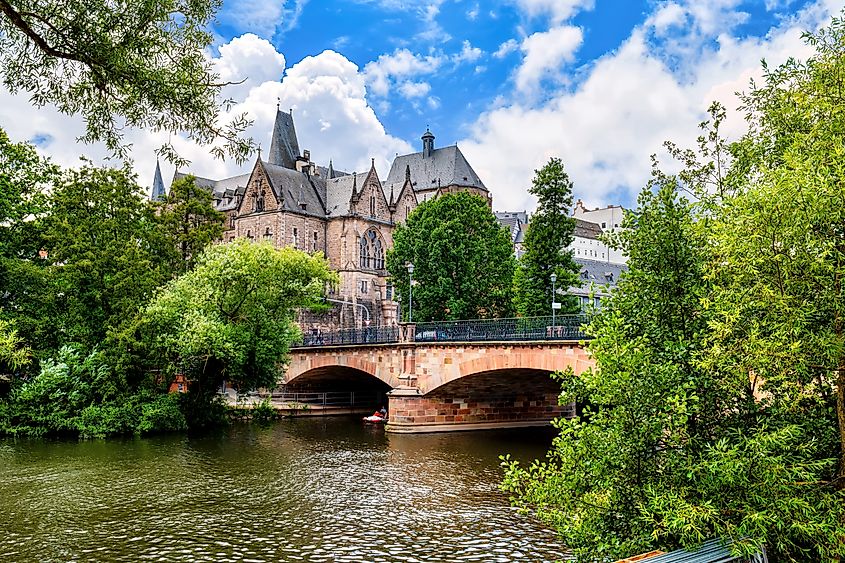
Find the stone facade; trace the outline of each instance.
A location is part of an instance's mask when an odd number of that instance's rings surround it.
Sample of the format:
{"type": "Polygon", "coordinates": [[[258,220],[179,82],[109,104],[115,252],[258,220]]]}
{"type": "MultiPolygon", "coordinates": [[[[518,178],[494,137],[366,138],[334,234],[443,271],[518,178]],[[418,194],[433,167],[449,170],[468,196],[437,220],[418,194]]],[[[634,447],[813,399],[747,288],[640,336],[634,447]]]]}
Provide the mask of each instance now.
{"type": "MultiPolygon", "coordinates": [[[[349,173],[318,165],[311,160],[310,151],[299,151],[292,115],[277,110],[269,158],[263,161],[260,152],[249,173],[219,180],[196,177],[197,183],[213,191],[217,209],[226,214],[223,243],[242,237],[255,241],[268,240],[278,247],[289,246],[311,253],[324,253],[331,267],[340,274],[340,283],[327,291],[334,310],[320,317],[303,312],[301,320],[304,329],[314,331],[369,326],[388,326],[398,323],[398,309],[385,267],[386,252],[392,245],[392,234],[396,224],[404,221],[422,200],[463,189],[478,194],[492,204],[488,191],[456,146],[434,149],[434,134],[429,131],[423,136],[423,151],[397,157],[384,185],[373,164],[365,173],[349,173]]],[[[174,180],[187,174],[177,172],[174,180]]]]}

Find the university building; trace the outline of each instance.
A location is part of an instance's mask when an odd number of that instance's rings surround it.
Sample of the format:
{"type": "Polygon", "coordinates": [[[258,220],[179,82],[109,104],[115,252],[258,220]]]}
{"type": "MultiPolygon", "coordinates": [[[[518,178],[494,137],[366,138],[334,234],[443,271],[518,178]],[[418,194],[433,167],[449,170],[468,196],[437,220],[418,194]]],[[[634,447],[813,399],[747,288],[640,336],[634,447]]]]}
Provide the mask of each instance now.
{"type": "MultiPolygon", "coordinates": [[[[278,247],[288,246],[312,253],[323,252],[331,267],[340,274],[340,284],[329,291],[329,298],[334,307],[327,315],[314,316],[304,313],[301,320],[305,326],[341,327],[384,326],[398,323],[399,310],[385,266],[385,253],[392,245],[393,230],[398,223],[403,222],[420,202],[456,191],[468,191],[482,197],[492,206],[490,193],[457,146],[435,148],[435,137],[428,129],[422,137],[422,151],[396,157],[385,180],[379,178],[373,161],[368,171],[350,172],[334,169],[331,159],[325,167],[313,161],[309,150],[300,150],[292,115],[277,109],[269,153],[265,161],[260,151],[250,173],[221,179],[196,177],[196,182],[213,192],[216,209],[226,214],[224,242],[242,236],[254,241],[268,240],[278,247]]],[[[166,190],[157,166],[151,197],[163,198],[166,190]]],[[[176,171],[174,181],[189,173],[176,171]]]]}

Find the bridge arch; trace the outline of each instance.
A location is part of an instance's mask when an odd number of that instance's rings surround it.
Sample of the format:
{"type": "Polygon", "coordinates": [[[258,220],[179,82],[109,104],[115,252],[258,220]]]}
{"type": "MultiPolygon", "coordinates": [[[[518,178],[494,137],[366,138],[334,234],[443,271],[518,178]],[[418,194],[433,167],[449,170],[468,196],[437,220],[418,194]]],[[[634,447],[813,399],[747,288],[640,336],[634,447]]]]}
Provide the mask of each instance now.
{"type": "Polygon", "coordinates": [[[357,380],[361,382],[378,382],[387,388],[396,388],[399,384],[398,371],[390,366],[378,361],[378,356],[371,356],[367,354],[350,354],[326,353],[299,357],[294,357],[285,374],[283,381],[287,386],[299,386],[312,383],[316,380],[357,380]]]}

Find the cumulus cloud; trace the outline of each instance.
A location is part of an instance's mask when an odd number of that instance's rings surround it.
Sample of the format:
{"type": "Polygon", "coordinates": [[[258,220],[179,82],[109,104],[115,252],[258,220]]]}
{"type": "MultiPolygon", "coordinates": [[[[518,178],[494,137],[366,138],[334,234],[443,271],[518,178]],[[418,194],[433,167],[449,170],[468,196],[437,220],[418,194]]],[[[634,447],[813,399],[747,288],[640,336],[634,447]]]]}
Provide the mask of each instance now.
{"type": "Polygon", "coordinates": [[[518,89],[522,92],[530,92],[536,89],[543,78],[550,76],[558,76],[560,68],[566,63],[572,61],[576,52],[583,40],[583,32],[579,27],[564,25],[541,32],[537,32],[525,38],[520,47],[524,54],[523,62],[517,71],[515,80],[518,89]]]}
{"type": "Polygon", "coordinates": [[[479,48],[475,47],[466,39],[462,44],[462,50],[453,57],[453,61],[459,64],[465,62],[475,62],[483,55],[483,51],[479,48]]]}
{"type": "MultiPolygon", "coordinates": [[[[248,132],[267,152],[277,104],[284,110],[293,109],[300,147],[311,149],[312,158],[323,165],[332,159],[337,169],[362,170],[368,168],[371,158],[375,158],[380,173],[386,173],[394,154],[411,151],[409,143],[388,134],[367,99],[365,76],[356,65],[337,52],[327,51],[305,59],[284,71],[284,57],[262,39],[249,34],[234,39],[219,49],[219,56],[213,60],[216,69],[227,79],[248,79],[242,84],[230,87],[236,103],[231,109],[231,115],[247,113],[255,122],[248,132]]],[[[79,145],[75,139],[84,133],[84,123],[80,118],[66,116],[50,107],[35,109],[24,95],[12,95],[0,88],[0,122],[14,140],[40,140],[39,148],[61,166],[78,166],[80,153],[99,163],[107,163],[108,152],[101,145],[79,145]]],[[[200,176],[218,178],[249,171],[252,161],[238,167],[234,162],[214,159],[207,149],[178,136],[169,139],[167,135],[138,131],[126,131],[126,140],[133,144],[132,157],[142,185],[150,186],[155,165],[155,149],[170,140],[180,154],[191,161],[190,171],[200,176]]],[[[162,170],[167,184],[174,169],[162,161],[162,170]]]]}
{"type": "Polygon", "coordinates": [[[413,54],[410,50],[402,48],[388,54],[382,54],[377,59],[366,64],[364,68],[364,74],[371,92],[379,96],[387,96],[390,92],[392,87],[398,83],[404,83],[410,78],[429,74],[437,70],[444,61],[443,56],[413,54]]]}
{"type": "Polygon", "coordinates": [[[649,154],[660,153],[663,140],[671,139],[692,147],[709,103],[717,99],[727,106],[731,117],[725,125],[725,132],[735,139],[744,129],[734,92],[747,89],[750,78],[760,76],[760,58],[765,58],[774,66],[793,56],[803,58],[812,52],[801,40],[801,31],[816,28],[828,20],[835,8],[831,0],[824,0],[771,29],[765,37],[733,37],[723,31],[745,16],[739,11],[730,9],[735,3],[719,0],[703,11],[699,2],[676,2],[682,10],[671,17],[659,8],[643,25],[637,27],[618,49],[595,61],[578,84],[551,93],[539,107],[521,99],[501,100],[477,120],[467,138],[459,142],[462,149],[492,192],[496,209],[531,209],[535,203],[526,191],[534,172],[554,156],[561,157],[575,185],[575,195],[590,205],[631,202],[650,176],[649,154]],[[656,29],[665,29],[680,16],[696,23],[678,29],[692,37],[673,34],[675,42],[655,41],[656,29]]]}
{"type": "Polygon", "coordinates": [[[499,59],[503,58],[509,54],[519,49],[520,43],[515,39],[512,38],[500,44],[497,50],[492,54],[495,58],[499,59]]]}
{"type": "Polygon", "coordinates": [[[218,16],[221,22],[227,24],[240,33],[250,32],[265,37],[272,37],[279,33],[283,33],[296,27],[308,0],[238,0],[237,2],[225,3],[218,16]]]}
{"type": "Polygon", "coordinates": [[[556,25],[570,18],[578,11],[592,9],[595,0],[516,0],[516,5],[521,9],[530,17],[535,17],[543,15],[548,16],[554,25],[556,25]]]}

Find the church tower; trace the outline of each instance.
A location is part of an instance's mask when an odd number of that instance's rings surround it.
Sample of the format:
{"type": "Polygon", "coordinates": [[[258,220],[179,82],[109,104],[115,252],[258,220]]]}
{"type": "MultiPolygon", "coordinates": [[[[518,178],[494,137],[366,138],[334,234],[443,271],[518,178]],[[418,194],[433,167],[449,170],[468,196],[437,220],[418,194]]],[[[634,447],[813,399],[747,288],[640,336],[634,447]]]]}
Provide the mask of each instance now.
{"type": "Polygon", "coordinates": [[[268,162],[274,165],[295,170],[297,158],[301,156],[292,115],[292,109],[290,113],[283,112],[277,107],[277,111],[272,136],[268,162]]]}

